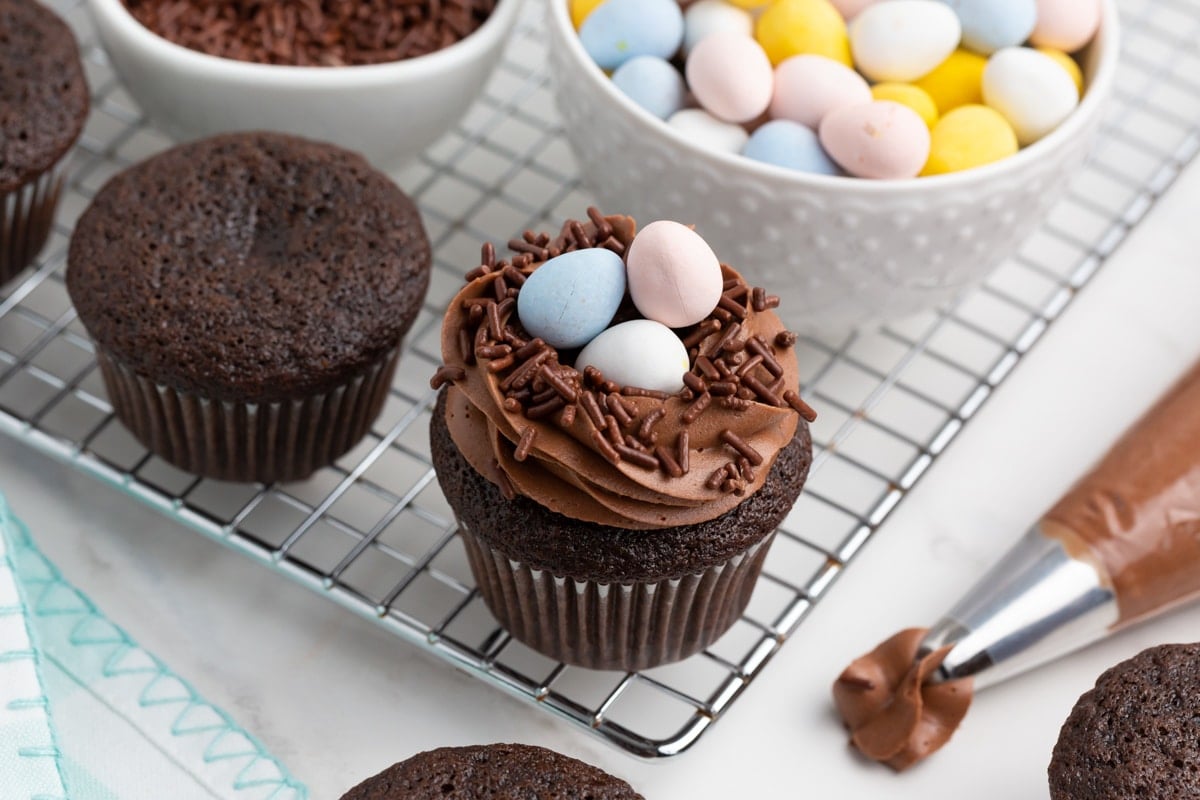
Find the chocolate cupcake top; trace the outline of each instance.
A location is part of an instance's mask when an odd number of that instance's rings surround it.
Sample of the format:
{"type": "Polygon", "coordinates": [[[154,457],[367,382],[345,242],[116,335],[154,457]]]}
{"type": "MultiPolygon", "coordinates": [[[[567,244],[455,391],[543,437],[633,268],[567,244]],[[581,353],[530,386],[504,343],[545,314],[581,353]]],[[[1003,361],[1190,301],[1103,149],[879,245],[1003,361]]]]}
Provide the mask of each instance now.
{"type": "Polygon", "coordinates": [[[1104,672],[1093,688],[1080,697],[1061,730],[1048,768],[1051,800],[1173,800],[1197,796],[1200,785],[1200,643],[1152,647],[1104,672]]]}
{"type": "Polygon", "coordinates": [[[79,137],[88,116],[89,96],[76,41],[70,29],[51,11],[35,0],[0,0],[0,193],[11,191],[35,179],[60,160],[79,137]]]}
{"type": "Polygon", "coordinates": [[[103,187],[77,224],[69,252],[67,282],[73,303],[90,334],[111,356],[156,382],[217,399],[257,402],[317,393],[341,384],[395,348],[417,314],[429,280],[430,249],[418,212],[404,192],[359,156],[333,146],[274,133],[247,133],[220,136],[176,147],[117,175],[103,187]]]}
{"type": "MultiPolygon", "coordinates": [[[[638,248],[634,221],[627,217],[604,217],[591,208],[589,221],[569,221],[558,236],[529,234],[509,245],[518,254],[510,261],[497,261],[490,246],[445,314],[442,342],[444,365],[432,385],[454,384],[447,396],[447,420],[452,438],[472,467],[511,496],[522,495],[570,518],[628,529],[658,529],[698,523],[724,515],[761,488],[779,451],[792,441],[801,419],[815,416],[798,395],[798,370],[791,335],[771,310],[779,300],[750,285],[708,252],[716,280],[708,303],[697,313],[690,286],[655,286],[631,268],[628,293],[599,284],[610,260],[620,272],[623,258],[638,248]],[[609,379],[624,362],[640,366],[658,360],[658,341],[674,338],[681,360],[665,365],[668,381],[656,386],[609,379]],[[521,303],[541,270],[557,270],[556,287],[538,289],[551,308],[526,310],[521,303]],[[653,324],[603,345],[612,371],[608,376],[589,357],[599,341],[636,322],[653,324]],[[689,323],[667,326],[644,318],[641,310],[665,305],[689,323]],[[563,299],[585,331],[561,330],[558,301],[563,299]],[[557,348],[529,331],[537,321],[569,344],[557,348]],[[605,258],[568,258],[588,250],[601,252],[605,258]]],[[[704,256],[687,233],[679,252],[704,256]]]]}
{"type": "Polygon", "coordinates": [[[356,786],[343,796],[342,800],[503,800],[532,800],[536,798],[554,798],[558,800],[644,800],[626,782],[583,762],[541,747],[517,744],[494,744],[481,746],[442,748],[421,753],[395,765],[356,786]]]}

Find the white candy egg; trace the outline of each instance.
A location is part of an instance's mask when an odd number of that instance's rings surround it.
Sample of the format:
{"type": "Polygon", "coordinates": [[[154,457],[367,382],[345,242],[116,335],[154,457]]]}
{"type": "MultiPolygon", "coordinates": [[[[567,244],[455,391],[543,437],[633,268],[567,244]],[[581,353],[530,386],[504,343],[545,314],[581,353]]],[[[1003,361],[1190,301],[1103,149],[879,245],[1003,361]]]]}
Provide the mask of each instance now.
{"type": "Polygon", "coordinates": [[[668,119],[668,124],[688,140],[704,148],[715,151],[734,153],[740,153],[750,135],[739,125],[722,121],[702,109],[685,109],[677,112],[668,119]]]}
{"type": "Polygon", "coordinates": [[[1034,49],[1023,47],[1012,47],[1000,50],[991,56],[983,73],[983,95],[985,103],[1003,115],[1012,126],[1022,147],[1035,142],[1053,130],[1066,119],[1079,103],[1079,95],[1071,76],[1050,57],[1034,49]]]}
{"type": "Polygon", "coordinates": [[[621,385],[671,393],[677,392],[684,387],[682,376],[690,369],[688,354],[683,343],[673,331],[660,323],[650,320],[633,320],[613,326],[602,332],[583,348],[576,360],[575,369],[582,371],[589,365],[599,369],[605,378],[621,385]]]}
{"type": "Polygon", "coordinates": [[[854,20],[849,29],[850,43],[855,64],[861,73],[874,82],[908,82],[924,76],[944,61],[959,45],[962,33],[959,18],[950,7],[936,0],[891,0],[866,7],[854,20]]]}
{"type": "Polygon", "coordinates": [[[684,50],[687,55],[697,43],[712,33],[721,32],[733,32],[753,36],[753,19],[750,13],[723,0],[699,0],[687,8],[684,14],[685,33],[684,38],[684,50]]]}

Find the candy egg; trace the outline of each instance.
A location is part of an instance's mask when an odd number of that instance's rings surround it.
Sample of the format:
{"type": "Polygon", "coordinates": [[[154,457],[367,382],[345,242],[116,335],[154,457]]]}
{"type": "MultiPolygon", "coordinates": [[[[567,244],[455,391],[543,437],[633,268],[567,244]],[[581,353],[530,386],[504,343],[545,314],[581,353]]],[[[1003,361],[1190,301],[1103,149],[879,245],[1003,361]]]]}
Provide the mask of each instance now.
{"type": "Polygon", "coordinates": [[[776,0],[758,18],[755,35],[773,64],[778,64],[790,57],[807,53],[825,56],[849,66],[852,62],[845,21],[836,8],[827,0],[776,0]]]}
{"type": "Polygon", "coordinates": [[[965,105],[951,111],[932,129],[930,154],[921,174],[928,176],[960,171],[984,165],[1015,154],[1018,149],[1017,138],[1011,126],[999,112],[983,105],[965,105]]]}
{"type": "Polygon", "coordinates": [[[532,273],[521,287],[517,303],[517,313],[523,327],[531,334],[558,348],[573,348],[585,345],[608,326],[622,301],[626,289],[625,266],[620,257],[606,248],[589,248],[563,254],[546,262],[532,273]]]}
{"type": "Polygon", "coordinates": [[[1079,95],[1071,78],[1051,57],[1030,48],[1016,47],[1000,50],[990,58],[983,77],[983,96],[986,103],[1004,116],[1012,126],[1021,145],[1028,145],[1040,139],[1059,125],[1077,107],[1079,95]]]}
{"type": "Polygon", "coordinates": [[[787,120],[774,120],[761,126],[752,133],[741,154],[756,161],[804,172],[831,175],[841,174],[838,167],[823,150],[816,133],[803,125],[787,120]]]}
{"type": "Polygon", "coordinates": [[[748,138],[746,131],[739,125],[721,121],[702,109],[684,109],[672,115],[667,123],[689,141],[703,148],[720,152],[737,153],[743,148],[748,138]]]}
{"type": "Polygon", "coordinates": [[[832,3],[841,14],[845,20],[850,21],[864,9],[878,0],[831,0],[832,3]]]}
{"type": "Polygon", "coordinates": [[[1084,87],[1083,75],[1079,64],[1069,55],[1063,51],[1043,46],[1040,46],[1035,49],[1051,58],[1065,70],[1071,78],[1076,87],[1077,91],[1082,95],[1084,87]]]}
{"type": "Polygon", "coordinates": [[[573,24],[577,31],[581,26],[587,17],[598,6],[605,0],[570,0],[570,11],[573,24]]]}
{"type": "Polygon", "coordinates": [[[773,0],[728,0],[734,5],[743,9],[755,9],[763,7],[773,0]]]}
{"type": "Polygon", "coordinates": [[[679,48],[683,38],[683,16],[678,4],[673,0],[605,0],[588,15],[579,30],[580,41],[585,50],[602,69],[614,69],[629,59],[641,55],[652,55],[667,59],[671,58],[679,48]]]}
{"type": "Polygon", "coordinates": [[[857,16],[849,29],[850,40],[855,66],[871,81],[909,82],[927,74],[946,59],[958,46],[961,36],[959,19],[950,8],[937,0],[892,0],[870,6],[857,16]]]}
{"type": "MultiPolygon", "coordinates": [[[[836,109],[828,114],[821,123],[819,134],[821,144],[833,160],[849,173],[857,177],[880,179],[899,179],[917,177],[928,156],[930,147],[930,131],[919,115],[907,106],[887,100],[836,109]]],[[[905,0],[891,0],[887,5],[905,0]]]]}
{"type": "Polygon", "coordinates": [[[580,371],[591,365],[600,371],[606,380],[611,380],[620,385],[670,393],[678,392],[684,386],[682,377],[690,368],[688,353],[683,343],[669,327],[652,320],[632,320],[614,326],[597,335],[580,353],[575,362],[575,368],[580,371]]]}
{"type": "Polygon", "coordinates": [[[956,12],[962,27],[962,45],[975,52],[987,55],[1005,47],[1017,46],[1025,42],[1033,30],[1038,11],[1035,0],[942,0],[956,12]]]}
{"type": "Polygon", "coordinates": [[[699,104],[716,117],[729,122],[747,122],[761,115],[771,102],[774,81],[772,67],[760,45],[751,37],[732,32],[716,32],[707,37],[694,48],[686,63],[687,83],[699,104]]]}
{"type": "Polygon", "coordinates": [[[650,223],[636,235],[626,254],[627,279],[631,299],[643,316],[672,328],[688,327],[707,317],[717,305],[723,289],[723,279],[718,259],[707,243],[691,229],[677,222],[663,220],[650,223]]]}
{"type": "Polygon", "coordinates": [[[790,120],[815,130],[826,113],[836,107],[870,102],[872,89],[858,73],[841,63],[823,56],[806,54],[790,57],[775,68],[775,87],[769,110],[772,118],[790,120]]]}
{"type": "Polygon", "coordinates": [[[971,51],[959,49],[949,55],[944,61],[923,77],[913,82],[915,86],[923,90],[934,100],[941,115],[953,109],[962,105],[982,103],[982,76],[987,64],[987,58],[971,51]]]}
{"type": "Polygon", "coordinates": [[[712,33],[721,32],[732,32],[752,36],[754,24],[752,16],[746,11],[723,0],[699,0],[687,8],[684,14],[685,32],[683,45],[685,53],[690,53],[698,42],[712,33]]]}
{"type": "Polygon", "coordinates": [[[1036,0],[1037,12],[1037,21],[1030,38],[1034,45],[1050,47],[1069,53],[1075,52],[1089,42],[1098,28],[1101,16],[1100,0],[1036,0]]]}
{"type": "Polygon", "coordinates": [[[926,125],[932,129],[938,120],[939,114],[936,104],[927,92],[912,84],[890,83],[880,83],[870,88],[872,98],[876,100],[890,100],[906,106],[915,111],[925,121],[926,125]]]}
{"type": "Polygon", "coordinates": [[[686,100],[687,88],[677,69],[667,61],[654,56],[639,56],[625,62],[613,73],[612,82],[632,100],[640,106],[661,119],[666,119],[684,106],[686,100]]]}

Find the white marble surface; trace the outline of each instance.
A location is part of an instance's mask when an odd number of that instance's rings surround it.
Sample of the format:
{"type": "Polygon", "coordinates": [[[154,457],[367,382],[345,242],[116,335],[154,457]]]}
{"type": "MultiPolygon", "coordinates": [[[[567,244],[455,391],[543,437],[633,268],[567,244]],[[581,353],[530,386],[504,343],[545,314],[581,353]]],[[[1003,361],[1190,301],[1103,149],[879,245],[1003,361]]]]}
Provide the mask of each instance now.
{"type": "Polygon", "coordinates": [[[899,627],[932,622],[1200,352],[1200,231],[1194,219],[1200,200],[1200,165],[1192,166],[931,470],[761,677],[692,751],[661,764],[641,763],[421,653],[315,595],[104,487],[11,441],[0,441],[0,485],[47,553],[118,622],[258,736],[311,787],[314,800],[334,800],[356,781],[416,751],[439,745],[515,740],[555,747],[627,778],[651,800],[730,797],[970,797],[975,800],[1047,797],[1045,769],[1058,729],[1077,696],[1107,667],[1149,645],[1197,638],[1200,606],[1178,611],[980,694],[964,726],[943,752],[901,777],[862,761],[850,751],[830,706],[828,686],[844,663],[899,627]]]}

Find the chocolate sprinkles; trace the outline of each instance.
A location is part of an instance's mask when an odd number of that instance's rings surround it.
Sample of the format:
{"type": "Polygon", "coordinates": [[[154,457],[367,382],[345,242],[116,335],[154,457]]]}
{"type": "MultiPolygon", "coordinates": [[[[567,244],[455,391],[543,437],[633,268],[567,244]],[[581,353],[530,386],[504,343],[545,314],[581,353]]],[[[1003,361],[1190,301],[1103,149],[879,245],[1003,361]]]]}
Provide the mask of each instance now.
{"type": "MultiPolygon", "coordinates": [[[[606,461],[658,472],[676,480],[690,473],[690,426],[712,407],[742,413],[757,404],[792,410],[811,423],[816,415],[795,390],[785,388],[784,369],[773,348],[794,347],[796,334],[780,330],[767,340],[741,325],[753,313],[771,307],[778,299],[736,277],[724,281],[720,303],[707,318],[681,333],[693,365],[682,377],[683,388],[674,394],[618,384],[590,365],[581,371],[559,362],[560,353],[540,338],[530,338],[515,316],[517,299],[533,265],[565,252],[602,246],[622,254],[626,247],[611,223],[594,208],[587,209],[589,222],[567,221],[557,238],[527,230],[508,243],[512,258],[499,261],[491,244],[481,248],[481,264],[467,274],[486,294],[462,302],[466,325],[457,332],[458,352],[465,364],[480,362],[497,377],[503,411],[533,421],[549,418],[569,435],[582,436],[606,461]],[[662,441],[657,427],[666,417],[669,400],[685,404],[677,421],[684,426],[673,443],[662,441]],[[658,403],[634,402],[641,397],[658,403]]],[[[733,452],[729,460],[704,481],[707,488],[741,496],[766,464],[764,455],[730,428],[722,428],[718,439],[733,452]]],[[[514,426],[521,432],[513,456],[523,462],[536,444],[537,425],[514,426]]],[[[462,368],[448,365],[439,369],[430,383],[438,387],[467,377],[462,368]]]]}

